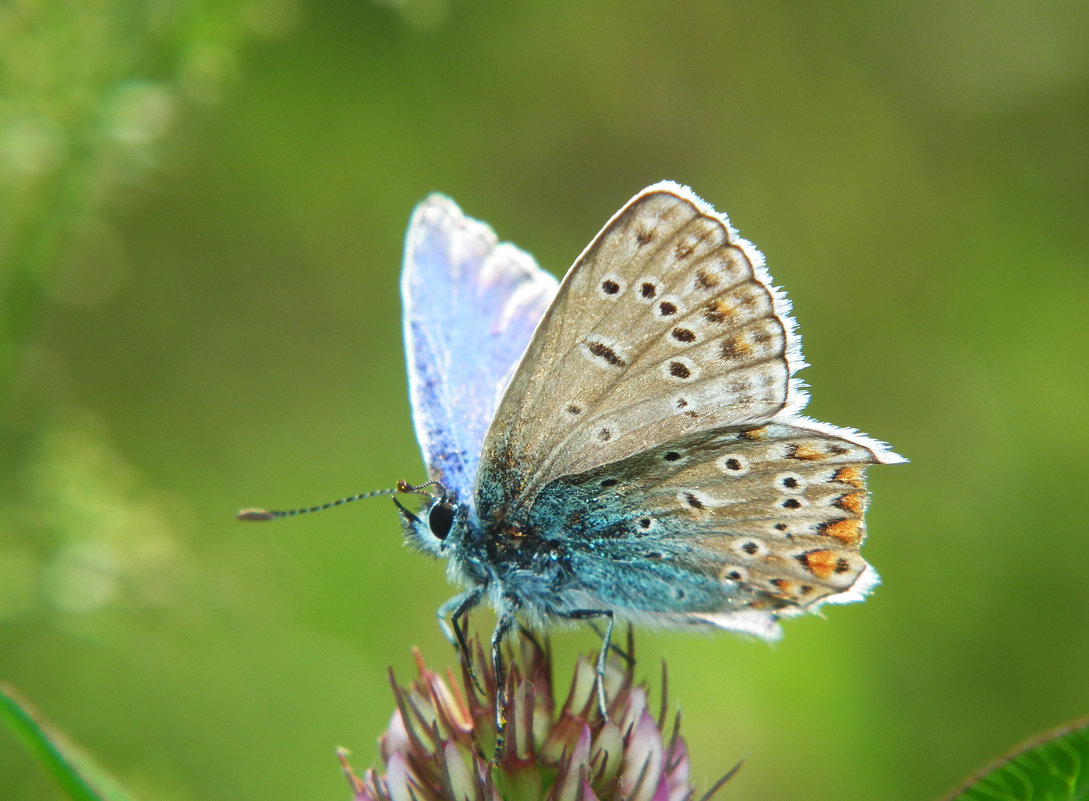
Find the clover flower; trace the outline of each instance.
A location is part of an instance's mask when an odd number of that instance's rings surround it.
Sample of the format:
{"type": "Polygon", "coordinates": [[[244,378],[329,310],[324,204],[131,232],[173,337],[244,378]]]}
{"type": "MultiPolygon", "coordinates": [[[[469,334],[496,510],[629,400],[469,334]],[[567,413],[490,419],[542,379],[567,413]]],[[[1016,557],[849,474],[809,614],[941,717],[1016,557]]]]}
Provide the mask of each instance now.
{"type": "MultiPolygon", "coordinates": [[[[523,636],[506,674],[504,743],[497,751],[494,706],[498,680],[478,640],[470,645],[476,682],[463,665],[459,682],[449,670],[445,678],[427,668],[416,650],[417,678],[411,685],[401,687],[389,671],[397,708],[379,743],[382,770],[369,769],[360,777],[353,773],[343,750],[338,754],[356,801],[687,801],[694,797],[687,748],[679,732],[679,712],[666,736],[667,693],[664,664],[662,697],[657,717],[649,709],[647,687],[634,681],[634,660],[618,651],[607,660],[604,685],[608,701],[607,720],[601,716],[595,691],[596,655],[578,657],[568,693],[559,705],[553,691],[551,654],[530,636],[523,636]]],[[[737,765],[700,799],[705,801],[737,771],[737,765]]]]}

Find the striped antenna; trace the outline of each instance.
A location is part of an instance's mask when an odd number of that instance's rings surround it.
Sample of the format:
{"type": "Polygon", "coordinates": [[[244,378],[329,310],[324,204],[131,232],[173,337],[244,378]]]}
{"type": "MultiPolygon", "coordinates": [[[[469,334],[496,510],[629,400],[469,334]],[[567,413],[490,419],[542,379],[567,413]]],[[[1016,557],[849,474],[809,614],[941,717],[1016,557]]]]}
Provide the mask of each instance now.
{"type": "Polygon", "coordinates": [[[435,499],[430,493],[421,492],[429,487],[437,487],[441,492],[441,498],[445,500],[447,493],[445,486],[436,480],[430,480],[418,485],[412,485],[403,479],[397,481],[396,492],[407,494],[413,494],[411,493],[426,495],[435,499]]]}
{"type": "Polygon", "coordinates": [[[262,508],[248,508],[239,511],[236,516],[238,520],[260,522],[318,512],[363,499],[396,494],[400,492],[412,491],[417,490],[402,479],[395,488],[373,491],[339,499],[322,505],[290,510],[270,510],[262,508]]]}

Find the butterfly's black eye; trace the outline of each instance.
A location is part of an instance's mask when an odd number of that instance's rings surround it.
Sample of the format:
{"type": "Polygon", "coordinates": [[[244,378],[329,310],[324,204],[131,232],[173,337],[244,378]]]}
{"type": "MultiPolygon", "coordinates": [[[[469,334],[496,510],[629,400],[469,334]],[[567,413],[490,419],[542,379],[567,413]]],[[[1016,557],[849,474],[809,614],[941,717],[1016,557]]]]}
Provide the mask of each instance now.
{"type": "Polygon", "coordinates": [[[452,527],[454,519],[454,508],[448,504],[440,503],[436,503],[430,510],[428,518],[429,528],[432,534],[439,540],[444,540],[449,533],[452,527]]]}

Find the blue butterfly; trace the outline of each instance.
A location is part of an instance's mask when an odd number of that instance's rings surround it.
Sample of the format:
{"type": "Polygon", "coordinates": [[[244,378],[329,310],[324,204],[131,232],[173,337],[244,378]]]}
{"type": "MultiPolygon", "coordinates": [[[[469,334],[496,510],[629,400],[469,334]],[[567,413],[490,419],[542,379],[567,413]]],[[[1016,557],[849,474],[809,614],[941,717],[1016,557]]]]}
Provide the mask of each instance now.
{"type": "MultiPolygon", "coordinates": [[[[418,487],[401,482],[395,492],[429,497],[418,513],[397,502],[408,544],[448,561],[450,578],[468,587],[437,610],[443,629],[470,663],[463,621],[473,608],[487,601],[499,614],[490,644],[495,674],[503,677],[501,643],[519,621],[534,629],[556,622],[602,619],[606,625],[598,665],[598,700],[605,710],[601,673],[616,620],[679,628],[719,628],[774,640],[780,618],[865,598],[878,578],[858,552],[865,537],[866,466],[905,461],[885,445],[862,434],[800,416],[808,397],[794,375],[804,364],[788,300],[771,282],[760,253],[718,213],[684,186],[664,181],[641,191],[613,216],[559,283],[522,251],[498,240],[487,225],[464,216],[450,199],[434,194],[416,208],[408,230],[402,284],[405,341],[413,420],[430,479],[418,487]]],[[[242,511],[242,519],[267,520],[395,491],[390,489],[295,512],[242,511]]],[[[502,680],[496,706],[501,732],[502,680]]]]}
{"type": "Polygon", "coordinates": [[[490,227],[464,216],[450,199],[434,194],[416,208],[408,229],[402,283],[404,329],[413,420],[433,491],[419,514],[399,504],[408,543],[447,561],[450,578],[468,587],[438,609],[445,632],[465,650],[463,618],[483,601],[498,611],[491,653],[501,676],[500,644],[519,620],[532,629],[559,621],[599,619],[606,624],[602,661],[616,619],[660,626],[725,629],[770,639],[779,636],[778,620],[829,604],[862,600],[878,579],[859,553],[868,498],[863,470],[870,464],[904,461],[883,444],[857,432],[806,419],[799,413],[808,399],[794,375],[804,365],[788,299],[774,287],[756,248],[736,234],[729,221],[685,187],[664,181],[640,192],[611,218],[558,284],[524,252],[498,240],[490,227]]]}

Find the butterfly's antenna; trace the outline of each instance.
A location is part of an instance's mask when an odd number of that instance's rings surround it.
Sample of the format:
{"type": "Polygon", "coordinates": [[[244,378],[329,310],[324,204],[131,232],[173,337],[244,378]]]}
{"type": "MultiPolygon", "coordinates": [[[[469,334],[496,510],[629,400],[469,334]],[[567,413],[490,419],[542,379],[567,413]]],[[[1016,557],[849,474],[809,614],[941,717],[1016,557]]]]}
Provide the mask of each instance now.
{"type": "Polygon", "coordinates": [[[419,494],[426,495],[434,500],[434,496],[429,493],[422,492],[425,488],[433,486],[438,488],[440,492],[439,499],[444,502],[447,496],[447,490],[443,484],[437,480],[433,480],[417,485],[411,485],[406,480],[402,479],[397,482],[395,492],[406,494],[419,494]]]}
{"type": "Polygon", "coordinates": [[[363,493],[340,499],[317,506],[288,510],[271,510],[260,508],[249,508],[241,510],[237,513],[237,519],[245,521],[267,521],[279,518],[290,517],[322,511],[359,500],[376,497],[396,494],[407,490],[402,490],[401,485],[410,486],[402,479],[396,488],[386,489],[363,493]]]}

